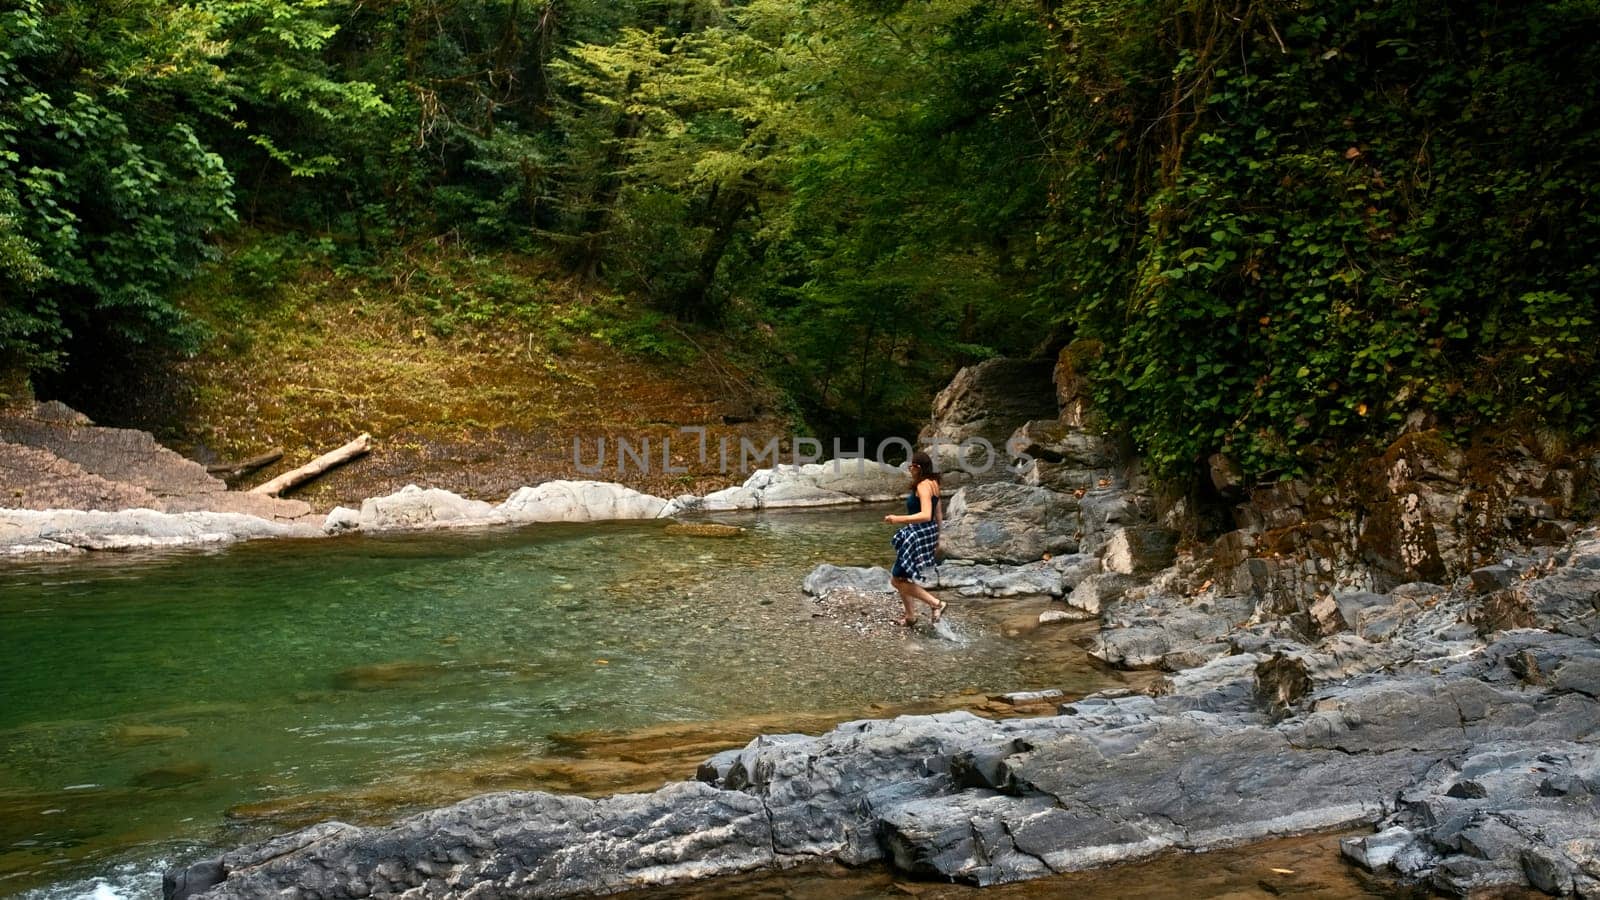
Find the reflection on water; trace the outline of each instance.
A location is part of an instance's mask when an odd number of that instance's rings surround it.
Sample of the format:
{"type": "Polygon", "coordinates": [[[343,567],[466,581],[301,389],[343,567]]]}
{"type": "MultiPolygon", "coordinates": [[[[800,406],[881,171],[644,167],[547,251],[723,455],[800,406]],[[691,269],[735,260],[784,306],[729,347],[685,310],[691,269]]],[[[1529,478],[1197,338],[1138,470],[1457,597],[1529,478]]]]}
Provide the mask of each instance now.
{"type": "Polygon", "coordinates": [[[1005,638],[997,606],[952,605],[951,621],[964,641],[941,640],[927,631],[858,633],[812,617],[797,585],[816,563],[886,563],[890,555],[879,509],[724,517],[748,528],[733,538],[667,536],[659,523],[535,527],[521,530],[245,544],[219,552],[110,557],[13,567],[0,573],[0,635],[7,664],[0,672],[0,894],[45,883],[84,888],[84,878],[150,870],[156,857],[180,857],[283,825],[250,810],[292,808],[303,798],[346,794],[384,803],[382,785],[410,784],[412,790],[379,813],[414,804],[437,782],[442,796],[471,794],[486,764],[504,774],[480,789],[509,787],[561,748],[559,734],[599,729],[646,729],[665,723],[864,709],[872,702],[910,703],[969,692],[1054,686],[1085,693],[1115,680],[1066,646],[1005,638]]]}

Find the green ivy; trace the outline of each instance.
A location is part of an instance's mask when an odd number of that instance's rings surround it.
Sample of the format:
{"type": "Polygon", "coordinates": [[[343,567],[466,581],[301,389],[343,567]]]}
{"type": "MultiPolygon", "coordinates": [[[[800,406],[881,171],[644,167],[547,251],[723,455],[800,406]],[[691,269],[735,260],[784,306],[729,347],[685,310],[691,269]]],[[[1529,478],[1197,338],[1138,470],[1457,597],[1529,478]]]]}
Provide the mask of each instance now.
{"type": "Polygon", "coordinates": [[[1212,452],[1228,453],[1254,474],[1297,474],[1340,447],[1393,435],[1410,413],[1424,410],[1458,433],[1527,415],[1582,437],[1600,425],[1596,362],[1595,265],[1599,251],[1600,137],[1596,3],[1438,3],[1408,0],[1381,4],[1062,3],[1050,23],[1063,42],[1051,59],[1062,93],[1057,134],[1063,160],[1052,225],[1042,236],[1055,273],[1040,306],[1108,347],[1100,372],[1104,404],[1164,473],[1181,474],[1212,452]]]}

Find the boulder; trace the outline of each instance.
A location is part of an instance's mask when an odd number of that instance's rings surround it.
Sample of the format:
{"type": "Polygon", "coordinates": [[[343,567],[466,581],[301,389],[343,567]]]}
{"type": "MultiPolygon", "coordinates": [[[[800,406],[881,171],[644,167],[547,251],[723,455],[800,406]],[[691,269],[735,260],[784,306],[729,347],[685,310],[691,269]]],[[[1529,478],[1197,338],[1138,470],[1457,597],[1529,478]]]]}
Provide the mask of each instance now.
{"type": "Polygon", "coordinates": [[[1070,592],[1089,576],[1100,573],[1102,569],[1100,558],[1092,555],[1079,553],[1053,557],[1049,562],[1061,575],[1063,593],[1070,592]]]}
{"type": "Polygon", "coordinates": [[[862,502],[879,502],[904,498],[909,491],[909,477],[901,468],[861,458],[843,458],[830,461],[800,465],[782,465],[752,472],[741,485],[701,496],[681,495],[665,506],[660,515],[673,516],[682,513],[840,505],[862,502]]]}
{"type": "Polygon", "coordinates": [[[359,511],[345,507],[335,507],[325,518],[322,527],[323,531],[328,534],[339,534],[359,529],[361,523],[359,511]]]}
{"type": "Polygon", "coordinates": [[[408,485],[396,493],[363,501],[359,514],[360,529],[369,531],[401,530],[440,527],[458,527],[498,523],[505,520],[490,503],[463,498],[443,489],[424,489],[414,485],[408,485]]]}
{"type": "Polygon", "coordinates": [[[1115,441],[1110,437],[1069,427],[1057,419],[1028,421],[1021,426],[1008,438],[1008,446],[1038,460],[1083,469],[1115,470],[1119,463],[1119,454],[1115,441]]]}
{"type": "Polygon", "coordinates": [[[1103,564],[1106,571],[1128,575],[1150,575],[1173,564],[1178,536],[1175,532],[1156,526],[1128,527],[1113,532],[1102,553],[1103,564]]]}
{"type": "Polygon", "coordinates": [[[1087,490],[1079,500],[1081,526],[1080,551],[1097,554],[1117,529],[1142,525],[1151,521],[1152,505],[1148,496],[1137,492],[1117,488],[1087,490]]]}
{"type": "Polygon", "coordinates": [[[1235,596],[1185,598],[1162,594],[1111,604],[1102,614],[1106,624],[1095,640],[1091,653],[1109,664],[1128,669],[1161,668],[1169,671],[1199,665],[1213,658],[1233,652],[1228,641],[1229,634],[1252,617],[1255,611],[1253,598],[1235,596]]]}
{"type": "MultiPolygon", "coordinates": [[[[663,499],[610,482],[553,480],[533,487],[521,487],[492,511],[484,512],[473,506],[465,506],[440,498],[447,508],[460,513],[463,518],[474,516],[499,518],[512,523],[609,521],[616,520],[651,519],[661,516],[669,504],[663,499]]],[[[476,501],[462,501],[470,505],[476,501]]]]}
{"type": "Polygon", "coordinates": [[[821,563],[804,579],[803,590],[810,596],[821,596],[834,591],[844,590],[860,592],[894,592],[890,583],[888,570],[880,566],[866,567],[844,567],[821,563]]]}
{"type": "Polygon", "coordinates": [[[1124,574],[1116,573],[1091,574],[1083,578],[1067,597],[1068,605],[1087,613],[1099,615],[1104,605],[1118,599],[1127,591],[1139,584],[1138,580],[1124,574]]]}
{"type": "MultiPolygon", "coordinates": [[[[994,359],[961,369],[948,386],[934,398],[931,420],[918,437],[921,445],[935,448],[934,461],[941,471],[955,474],[961,469],[955,446],[969,439],[985,439],[995,450],[998,458],[983,473],[967,472],[977,481],[1006,480],[1010,475],[1005,444],[1015,430],[1031,420],[1056,418],[1059,413],[1051,380],[1052,362],[1047,360],[994,359]]],[[[987,461],[976,457],[970,460],[973,469],[984,465],[987,461]]]]}
{"type": "Polygon", "coordinates": [[[942,546],[949,557],[987,562],[1021,563],[1039,560],[1043,555],[1077,551],[1078,503],[1073,497],[1038,488],[1021,485],[994,483],[966,487],[958,491],[950,501],[941,535],[942,546]]]}

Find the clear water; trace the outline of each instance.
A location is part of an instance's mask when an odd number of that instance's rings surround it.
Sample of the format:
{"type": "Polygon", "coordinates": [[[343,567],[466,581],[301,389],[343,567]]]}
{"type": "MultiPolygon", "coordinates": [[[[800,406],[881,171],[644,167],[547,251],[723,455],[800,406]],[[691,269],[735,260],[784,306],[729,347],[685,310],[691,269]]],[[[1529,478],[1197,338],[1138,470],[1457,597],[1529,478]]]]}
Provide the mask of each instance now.
{"type": "Polygon", "coordinates": [[[880,509],[725,517],[749,530],[737,538],[668,537],[658,522],[244,544],[222,550],[13,565],[0,575],[0,893],[153,895],[161,865],[254,835],[229,810],[327,792],[365,790],[403,776],[472,768],[486,758],[539,757],[570,732],[824,710],[862,710],[874,702],[904,702],[941,694],[1051,686],[1093,691],[1113,677],[1085,665],[1047,668],[1032,658],[1037,646],[1004,636],[1001,621],[953,603],[951,641],[925,630],[859,633],[813,617],[797,586],[817,562],[887,564],[889,531],[880,509]]]}

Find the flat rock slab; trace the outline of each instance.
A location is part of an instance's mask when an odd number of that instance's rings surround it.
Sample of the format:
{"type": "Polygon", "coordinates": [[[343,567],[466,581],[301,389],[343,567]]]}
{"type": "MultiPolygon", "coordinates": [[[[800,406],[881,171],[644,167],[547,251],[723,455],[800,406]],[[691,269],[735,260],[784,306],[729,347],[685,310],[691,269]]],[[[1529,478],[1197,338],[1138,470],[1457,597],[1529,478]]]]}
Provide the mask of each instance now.
{"type": "Polygon", "coordinates": [[[0,545],[15,550],[33,547],[40,553],[51,547],[107,551],[133,550],[222,543],[253,538],[311,536],[320,533],[310,526],[295,526],[243,514],[208,512],[168,513],[145,509],[122,510],[118,512],[63,510],[36,511],[0,509],[0,545]]]}
{"type": "Polygon", "coordinates": [[[41,449],[76,465],[84,471],[110,481],[140,488],[158,496],[190,495],[226,491],[226,484],[207,473],[204,467],[159,444],[149,433],[135,430],[70,424],[26,418],[0,419],[0,440],[41,449]]]}
{"type": "Polygon", "coordinates": [[[149,491],[136,485],[112,481],[87,471],[80,466],[44,449],[0,441],[0,506],[29,509],[72,509],[110,511],[133,508],[157,508],[161,501],[149,491]]]}

